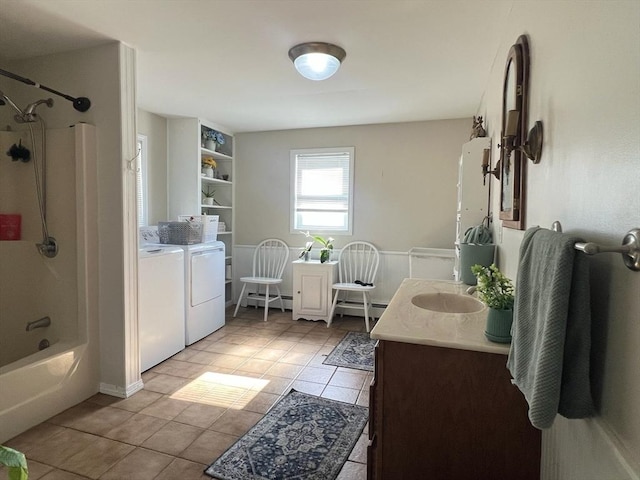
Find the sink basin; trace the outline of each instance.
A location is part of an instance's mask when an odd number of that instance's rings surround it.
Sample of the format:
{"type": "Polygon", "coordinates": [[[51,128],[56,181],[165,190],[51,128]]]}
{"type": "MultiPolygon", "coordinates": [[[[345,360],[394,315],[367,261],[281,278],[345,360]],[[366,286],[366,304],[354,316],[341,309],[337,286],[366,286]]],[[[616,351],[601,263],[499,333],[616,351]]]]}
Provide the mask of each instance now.
{"type": "Polygon", "coordinates": [[[449,293],[428,293],[414,296],[411,300],[412,304],[420,308],[436,312],[453,313],[471,313],[480,311],[484,308],[484,304],[478,300],[468,295],[464,295],[449,293]]]}

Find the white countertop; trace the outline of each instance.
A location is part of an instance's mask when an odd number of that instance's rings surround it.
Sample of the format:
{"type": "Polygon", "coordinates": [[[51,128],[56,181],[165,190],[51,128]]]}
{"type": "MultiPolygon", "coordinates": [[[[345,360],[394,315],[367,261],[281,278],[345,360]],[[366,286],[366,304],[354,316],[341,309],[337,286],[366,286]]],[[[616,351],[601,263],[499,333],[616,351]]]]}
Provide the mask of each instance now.
{"type": "Polygon", "coordinates": [[[392,341],[502,354],[507,355],[509,351],[509,344],[491,343],[484,335],[488,310],[486,306],[481,310],[473,313],[449,313],[437,312],[420,308],[414,305],[411,300],[416,294],[431,293],[451,293],[466,294],[467,285],[458,282],[417,279],[405,279],[393,297],[390,303],[371,332],[371,338],[392,341]]]}

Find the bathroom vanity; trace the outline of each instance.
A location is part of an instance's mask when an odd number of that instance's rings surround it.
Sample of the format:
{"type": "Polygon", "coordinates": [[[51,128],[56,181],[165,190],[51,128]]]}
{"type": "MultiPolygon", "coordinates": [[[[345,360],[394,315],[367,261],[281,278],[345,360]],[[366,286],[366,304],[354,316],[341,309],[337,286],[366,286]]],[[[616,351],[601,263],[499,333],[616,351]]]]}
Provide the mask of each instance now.
{"type": "Polygon", "coordinates": [[[370,336],[378,341],[375,352],[375,376],[370,388],[368,479],[407,479],[428,478],[432,480],[481,479],[539,479],[541,435],[528,421],[526,401],[516,386],[512,385],[506,363],[509,346],[490,342],[484,336],[487,308],[465,293],[467,286],[452,282],[405,279],[370,336]]]}

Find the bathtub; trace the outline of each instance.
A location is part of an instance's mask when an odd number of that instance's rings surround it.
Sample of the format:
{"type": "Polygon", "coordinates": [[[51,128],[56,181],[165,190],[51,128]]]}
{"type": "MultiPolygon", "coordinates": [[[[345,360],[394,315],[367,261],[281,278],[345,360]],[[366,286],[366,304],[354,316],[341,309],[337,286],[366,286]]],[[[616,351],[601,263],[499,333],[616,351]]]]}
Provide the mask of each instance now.
{"type": "MultiPolygon", "coordinates": [[[[97,250],[97,233],[91,227],[96,214],[95,197],[95,126],[80,124],[72,128],[47,130],[48,219],[49,232],[59,243],[60,253],[53,259],[42,258],[34,245],[41,240],[40,225],[33,187],[33,166],[17,162],[0,162],[0,212],[22,214],[22,241],[0,241],[0,443],[5,441],[90,396],[97,391],[99,382],[97,336],[97,264],[87,253],[97,250]],[[26,323],[46,316],[51,318],[51,326],[26,332],[26,323]],[[51,343],[48,348],[38,351],[38,343],[45,338],[51,343]]],[[[0,151],[5,151],[20,139],[24,145],[28,137],[24,132],[0,132],[0,151]]]]}

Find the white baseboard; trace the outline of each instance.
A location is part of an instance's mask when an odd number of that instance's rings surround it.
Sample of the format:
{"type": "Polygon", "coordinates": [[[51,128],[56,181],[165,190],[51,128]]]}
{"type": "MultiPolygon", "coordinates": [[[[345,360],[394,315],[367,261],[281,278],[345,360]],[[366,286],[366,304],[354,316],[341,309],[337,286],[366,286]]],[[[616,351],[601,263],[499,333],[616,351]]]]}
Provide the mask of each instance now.
{"type": "Polygon", "coordinates": [[[143,389],[143,380],[138,380],[138,381],[123,388],[123,387],[115,385],[103,383],[100,383],[99,389],[100,393],[121,398],[127,398],[131,396],[137,392],[143,389]]]}

